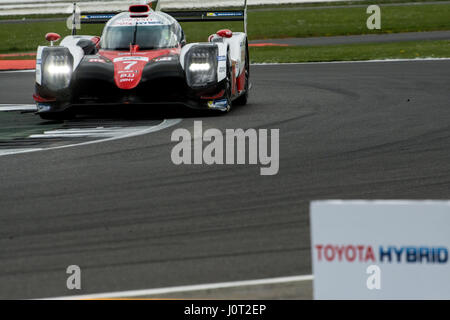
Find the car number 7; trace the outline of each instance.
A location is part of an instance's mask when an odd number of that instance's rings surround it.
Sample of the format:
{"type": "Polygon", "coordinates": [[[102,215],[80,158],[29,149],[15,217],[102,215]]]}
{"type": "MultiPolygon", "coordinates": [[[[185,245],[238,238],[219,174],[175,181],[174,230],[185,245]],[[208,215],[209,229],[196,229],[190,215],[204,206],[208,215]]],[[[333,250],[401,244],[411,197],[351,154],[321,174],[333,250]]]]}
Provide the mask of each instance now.
{"type": "Polygon", "coordinates": [[[128,70],[133,66],[139,62],[136,61],[124,61],[124,63],[128,64],[124,69],[124,70],[128,70]]]}

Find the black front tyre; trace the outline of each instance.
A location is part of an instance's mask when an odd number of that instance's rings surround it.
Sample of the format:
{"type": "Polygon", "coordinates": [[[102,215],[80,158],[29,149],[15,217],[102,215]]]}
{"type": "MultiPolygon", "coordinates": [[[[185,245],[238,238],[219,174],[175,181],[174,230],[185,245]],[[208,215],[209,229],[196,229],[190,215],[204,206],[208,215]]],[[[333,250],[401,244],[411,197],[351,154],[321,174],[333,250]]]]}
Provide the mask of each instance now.
{"type": "Polygon", "coordinates": [[[228,51],[227,58],[227,76],[226,83],[225,96],[227,100],[228,104],[228,108],[227,108],[226,112],[229,112],[231,110],[233,102],[231,97],[232,95],[232,81],[233,83],[232,76],[232,66],[230,54],[228,51]]]}

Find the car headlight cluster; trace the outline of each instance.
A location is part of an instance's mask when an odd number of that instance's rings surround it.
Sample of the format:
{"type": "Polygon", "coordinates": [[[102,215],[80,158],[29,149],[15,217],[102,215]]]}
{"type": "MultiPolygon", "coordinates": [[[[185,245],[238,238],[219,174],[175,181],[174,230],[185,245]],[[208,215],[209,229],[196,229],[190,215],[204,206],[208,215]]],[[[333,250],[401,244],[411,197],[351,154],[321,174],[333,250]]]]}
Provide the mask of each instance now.
{"type": "Polygon", "coordinates": [[[191,49],[187,55],[186,66],[187,82],[190,87],[200,87],[204,86],[209,85],[217,81],[217,46],[198,46],[191,49]]]}
{"type": "Polygon", "coordinates": [[[208,63],[193,63],[189,66],[189,70],[192,72],[205,72],[210,70],[211,69],[211,65],[208,63]]]}
{"type": "Polygon", "coordinates": [[[73,60],[72,56],[65,54],[49,54],[46,58],[43,67],[43,78],[46,86],[51,90],[58,90],[66,88],[69,86],[72,75],[72,70],[73,60]]]}

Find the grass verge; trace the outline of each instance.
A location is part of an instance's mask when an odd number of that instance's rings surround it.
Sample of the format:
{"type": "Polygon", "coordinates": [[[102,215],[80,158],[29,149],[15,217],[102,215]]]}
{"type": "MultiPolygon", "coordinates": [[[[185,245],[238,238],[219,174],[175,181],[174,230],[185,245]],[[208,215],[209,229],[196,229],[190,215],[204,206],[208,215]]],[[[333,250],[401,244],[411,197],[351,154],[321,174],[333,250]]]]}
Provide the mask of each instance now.
{"type": "MultiPolygon", "coordinates": [[[[284,63],[307,62],[330,61],[372,60],[377,59],[394,59],[429,58],[450,58],[450,40],[440,40],[438,41],[418,41],[391,43],[371,43],[359,44],[337,45],[313,46],[283,47],[250,47],[250,54],[252,63],[284,63]]],[[[34,57],[21,56],[23,57],[12,57],[0,58],[0,60],[15,60],[22,59],[24,60],[33,59],[34,57]]]]}
{"type": "Polygon", "coordinates": [[[263,9],[270,8],[268,9],[297,8],[325,7],[336,6],[349,6],[370,5],[374,4],[381,5],[387,4],[389,5],[409,3],[415,3],[438,2],[446,2],[449,0],[377,0],[376,2],[369,0],[358,0],[356,1],[339,1],[317,2],[297,3],[277,5],[272,4],[262,5],[250,5],[247,7],[251,10],[252,9],[263,9]]]}
{"type": "Polygon", "coordinates": [[[379,43],[319,46],[279,47],[254,47],[250,48],[250,55],[252,63],[285,63],[306,62],[329,61],[350,61],[363,60],[386,59],[404,59],[450,57],[450,40],[441,40],[439,41],[417,41],[393,43],[379,43]]]}

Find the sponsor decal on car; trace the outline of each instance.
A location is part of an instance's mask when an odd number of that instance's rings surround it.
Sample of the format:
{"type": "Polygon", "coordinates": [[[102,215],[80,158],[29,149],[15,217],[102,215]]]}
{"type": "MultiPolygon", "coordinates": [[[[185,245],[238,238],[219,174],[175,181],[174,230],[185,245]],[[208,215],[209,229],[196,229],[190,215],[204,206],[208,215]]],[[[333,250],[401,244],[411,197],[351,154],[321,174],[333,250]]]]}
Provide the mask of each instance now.
{"type": "Polygon", "coordinates": [[[221,99],[217,100],[212,100],[208,101],[208,108],[212,109],[225,110],[229,107],[227,99],[221,99]]]}
{"type": "Polygon", "coordinates": [[[174,60],[174,57],[168,56],[170,57],[162,57],[154,59],[153,61],[158,62],[166,61],[170,61],[174,60]]]}
{"type": "Polygon", "coordinates": [[[125,26],[142,25],[162,25],[164,24],[160,21],[152,18],[124,18],[116,21],[112,26],[112,27],[125,26]]]}
{"type": "Polygon", "coordinates": [[[135,77],[135,73],[131,72],[119,72],[120,74],[120,78],[133,78],[135,77]]]}
{"type": "Polygon", "coordinates": [[[51,107],[50,105],[42,103],[37,103],[37,111],[40,112],[45,112],[50,111],[51,107]]]}
{"type": "Polygon", "coordinates": [[[88,60],[88,62],[93,63],[105,63],[107,62],[103,59],[96,58],[92,58],[88,60]]]}
{"type": "Polygon", "coordinates": [[[148,62],[149,60],[149,58],[148,57],[134,56],[126,56],[124,57],[119,57],[114,59],[113,62],[130,61],[143,61],[148,62]]]}

